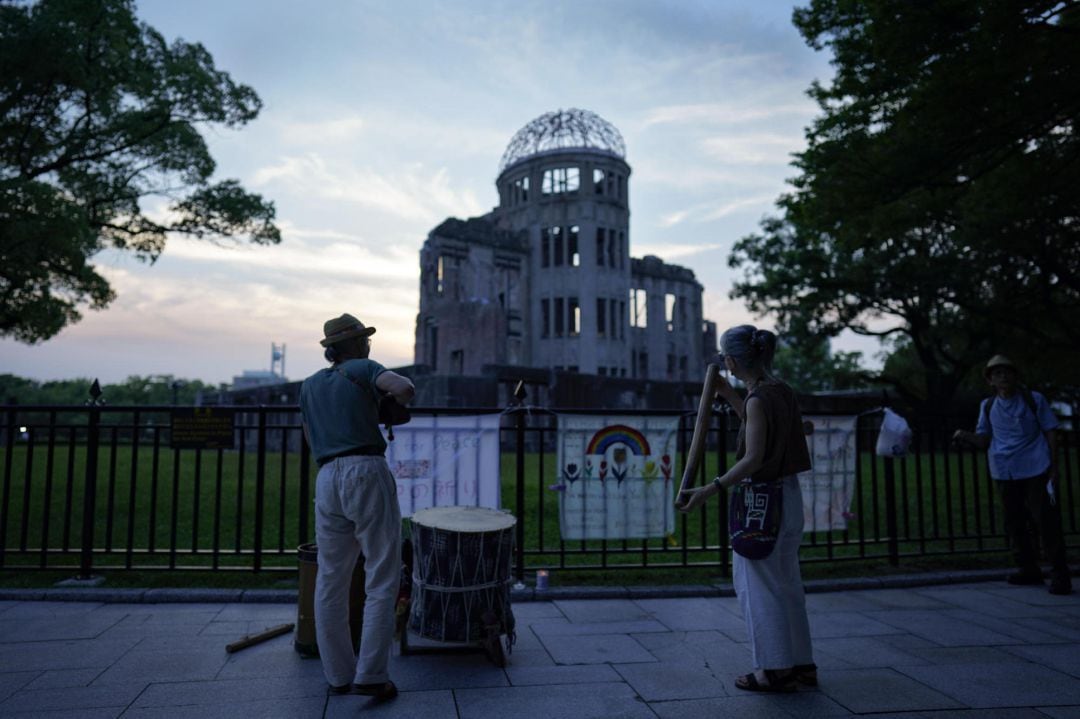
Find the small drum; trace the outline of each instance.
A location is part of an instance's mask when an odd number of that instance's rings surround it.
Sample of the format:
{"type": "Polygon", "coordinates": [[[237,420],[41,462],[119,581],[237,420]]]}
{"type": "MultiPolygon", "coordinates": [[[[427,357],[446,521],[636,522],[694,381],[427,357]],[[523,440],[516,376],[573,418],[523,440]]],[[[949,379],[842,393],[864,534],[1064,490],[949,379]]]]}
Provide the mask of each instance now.
{"type": "Polygon", "coordinates": [[[409,628],[419,636],[436,641],[464,643],[482,641],[492,633],[513,635],[514,620],[510,605],[511,566],[513,551],[513,529],[517,520],[512,515],[492,509],[462,506],[430,508],[418,511],[411,518],[414,557],[412,595],[409,628]]]}

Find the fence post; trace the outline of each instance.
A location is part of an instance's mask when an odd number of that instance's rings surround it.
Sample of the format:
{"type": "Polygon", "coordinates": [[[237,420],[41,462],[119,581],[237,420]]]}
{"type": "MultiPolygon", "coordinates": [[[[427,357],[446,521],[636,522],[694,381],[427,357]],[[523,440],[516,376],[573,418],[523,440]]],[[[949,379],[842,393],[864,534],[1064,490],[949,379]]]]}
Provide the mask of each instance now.
{"type": "Polygon", "coordinates": [[[516,444],[516,475],[515,512],[517,520],[515,528],[515,573],[516,585],[524,587],[524,555],[525,529],[524,525],[525,489],[525,423],[524,400],[527,395],[523,381],[519,381],[514,393],[514,397],[517,401],[517,410],[515,414],[516,444]]]}
{"type": "Polygon", "coordinates": [[[97,480],[98,448],[100,415],[100,407],[104,402],[99,382],[95,379],[90,389],[90,397],[88,401],[87,444],[83,506],[82,535],[79,578],[85,580],[92,578],[92,557],[95,523],[97,480]]]}
{"type": "Polygon", "coordinates": [[[888,540],[888,555],[890,565],[894,567],[899,566],[899,559],[897,517],[895,482],[895,469],[894,464],[895,460],[891,457],[884,457],[884,474],[886,497],[886,516],[888,540]]]}
{"type": "Polygon", "coordinates": [[[265,488],[266,456],[266,434],[267,428],[266,407],[261,405],[258,408],[257,453],[255,512],[253,568],[255,572],[261,571],[265,488]]]}
{"type": "Polygon", "coordinates": [[[6,537],[7,533],[13,456],[17,429],[16,424],[16,411],[14,407],[8,407],[6,415],[6,426],[4,472],[3,479],[2,500],[0,500],[0,523],[3,527],[0,531],[0,567],[4,566],[6,551],[6,537]]]}

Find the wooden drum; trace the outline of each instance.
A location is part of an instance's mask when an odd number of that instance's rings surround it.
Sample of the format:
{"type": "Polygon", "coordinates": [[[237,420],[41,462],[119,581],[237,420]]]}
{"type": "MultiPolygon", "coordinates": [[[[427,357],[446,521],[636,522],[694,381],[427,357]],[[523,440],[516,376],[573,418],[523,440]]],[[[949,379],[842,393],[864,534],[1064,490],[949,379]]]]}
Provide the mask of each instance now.
{"type": "Polygon", "coordinates": [[[476,507],[455,506],[430,508],[418,511],[411,517],[413,552],[413,584],[409,628],[419,636],[436,641],[465,643],[482,641],[493,633],[513,635],[514,620],[510,605],[510,589],[515,517],[500,511],[476,507]]]}

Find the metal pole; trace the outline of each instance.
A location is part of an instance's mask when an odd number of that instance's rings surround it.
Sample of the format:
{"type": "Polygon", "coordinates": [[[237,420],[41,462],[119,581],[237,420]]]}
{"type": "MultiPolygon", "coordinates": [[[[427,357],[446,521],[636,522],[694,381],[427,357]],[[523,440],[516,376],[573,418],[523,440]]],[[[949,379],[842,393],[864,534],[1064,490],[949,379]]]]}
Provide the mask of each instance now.
{"type": "Polygon", "coordinates": [[[525,425],[524,402],[526,395],[523,381],[519,381],[514,393],[517,404],[517,410],[515,416],[516,440],[516,483],[515,512],[517,519],[515,530],[515,576],[518,586],[524,586],[524,547],[525,529],[524,525],[525,491],[525,425]]]}
{"type": "Polygon", "coordinates": [[[95,379],[90,389],[90,399],[88,403],[87,446],[85,471],[84,508],[82,522],[82,536],[79,579],[90,579],[92,575],[92,557],[95,523],[97,471],[101,393],[99,382],[95,379]]]}
{"type": "Polygon", "coordinates": [[[899,559],[897,517],[895,482],[895,469],[894,464],[895,460],[891,457],[885,457],[884,462],[885,473],[884,473],[886,496],[886,514],[888,541],[889,564],[894,567],[899,566],[899,559]]]}

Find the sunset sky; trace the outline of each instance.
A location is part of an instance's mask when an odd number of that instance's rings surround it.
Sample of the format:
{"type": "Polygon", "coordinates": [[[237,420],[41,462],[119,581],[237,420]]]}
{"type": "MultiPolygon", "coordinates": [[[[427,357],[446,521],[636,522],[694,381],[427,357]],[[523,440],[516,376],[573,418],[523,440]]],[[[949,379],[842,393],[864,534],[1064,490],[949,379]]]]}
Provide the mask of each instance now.
{"type": "MultiPolygon", "coordinates": [[[[813,79],[830,80],[829,56],[809,50],[790,23],[792,4],[768,1],[390,2],[248,0],[139,0],[138,15],[170,39],[202,42],[231,77],[254,87],[265,104],[258,120],[239,130],[207,129],[218,178],[234,178],[275,202],[283,240],[279,247],[224,247],[175,237],[153,267],[111,251],[96,260],[119,294],[115,303],[36,347],[0,339],[0,371],[41,379],[92,377],[115,382],[129,375],[165,373],[213,382],[226,381],[243,370],[269,368],[271,342],[287,343],[287,376],[298,380],[324,364],[318,344],[323,321],[346,310],[377,327],[372,356],[389,366],[411,364],[419,279],[418,252],[428,232],[447,216],[468,217],[488,212],[497,202],[494,182],[503,149],[518,129],[545,111],[574,107],[592,110],[620,128],[630,164],[631,254],[654,254],[692,269],[705,288],[705,315],[723,326],[756,319],[728,295],[734,275],[725,262],[732,243],[755,229],[793,174],[789,154],[804,147],[803,130],[816,112],[805,92],[813,79]]],[[[837,347],[873,352],[874,345],[846,338],[837,347]]]]}

